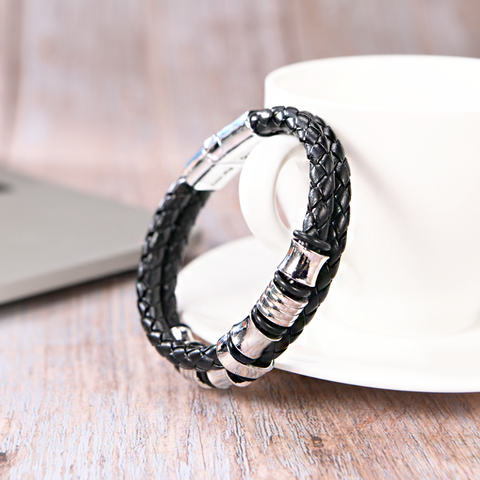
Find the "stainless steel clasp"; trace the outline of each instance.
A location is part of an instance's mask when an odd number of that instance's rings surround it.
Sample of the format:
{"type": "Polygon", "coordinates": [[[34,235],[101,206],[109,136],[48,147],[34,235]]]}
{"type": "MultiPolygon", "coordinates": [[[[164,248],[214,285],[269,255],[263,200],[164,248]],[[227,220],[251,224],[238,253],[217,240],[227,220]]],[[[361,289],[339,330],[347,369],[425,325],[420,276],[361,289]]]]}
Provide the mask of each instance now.
{"type": "Polygon", "coordinates": [[[245,159],[251,151],[262,139],[251,130],[248,119],[250,113],[246,111],[243,115],[206,140],[203,147],[186,165],[182,174],[188,184],[192,186],[197,190],[218,190],[222,188],[240,171],[243,166],[245,159]]]}

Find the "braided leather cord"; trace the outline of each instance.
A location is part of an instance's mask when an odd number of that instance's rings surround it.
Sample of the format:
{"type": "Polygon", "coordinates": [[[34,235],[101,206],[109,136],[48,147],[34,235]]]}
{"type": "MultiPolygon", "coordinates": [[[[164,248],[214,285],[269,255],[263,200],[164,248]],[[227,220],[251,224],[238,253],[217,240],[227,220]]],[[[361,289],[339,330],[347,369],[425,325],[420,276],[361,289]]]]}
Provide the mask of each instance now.
{"type": "MultiPolygon", "coordinates": [[[[303,225],[303,231],[307,236],[329,243],[329,262],[322,268],[315,287],[309,298],[309,302],[294,324],[286,330],[279,341],[274,343],[264,351],[258,362],[268,363],[282,354],[301,333],[327,295],[331,282],[338,270],[340,259],[346,245],[346,237],[350,214],[350,172],[343,148],[333,132],[322,119],[307,112],[301,112],[291,107],[276,107],[272,109],[250,112],[249,119],[253,132],[261,136],[269,136],[284,133],[296,136],[304,145],[310,164],[310,187],[307,211],[303,225]]],[[[176,306],[175,291],[177,275],[181,267],[189,233],[200,210],[208,199],[210,192],[197,191],[181,178],[170,189],[158,208],[150,224],[140,260],[137,285],[138,305],[142,324],[150,341],[160,354],[176,366],[201,372],[224,367],[217,360],[215,345],[206,346],[201,343],[176,340],[169,329],[181,325],[176,306]]]]}
{"type": "Polygon", "coordinates": [[[182,264],[184,252],[190,230],[200,210],[208,199],[210,192],[198,192],[181,179],[172,185],[163,201],[159,205],[149,227],[143,249],[138,271],[137,289],[139,310],[142,324],[150,341],[160,354],[176,366],[188,369],[208,370],[221,367],[216,356],[215,346],[206,346],[198,342],[177,341],[171,334],[170,327],[179,326],[180,322],[176,307],[175,291],[177,275],[182,264]]]}
{"type": "Polygon", "coordinates": [[[342,253],[346,248],[347,232],[350,219],[350,202],[351,196],[350,171],[343,147],[333,131],[321,118],[308,112],[300,112],[292,107],[276,107],[270,110],[265,110],[251,116],[250,123],[253,130],[260,135],[269,135],[283,133],[296,136],[304,146],[310,165],[310,187],[306,214],[303,224],[303,231],[310,236],[326,242],[330,245],[328,262],[322,269],[317,280],[316,286],[309,298],[309,302],[302,313],[282,337],[280,341],[274,343],[263,352],[261,360],[267,362],[280,356],[299,336],[314,316],[318,308],[327,296],[331,282],[338,270],[342,253]]]}

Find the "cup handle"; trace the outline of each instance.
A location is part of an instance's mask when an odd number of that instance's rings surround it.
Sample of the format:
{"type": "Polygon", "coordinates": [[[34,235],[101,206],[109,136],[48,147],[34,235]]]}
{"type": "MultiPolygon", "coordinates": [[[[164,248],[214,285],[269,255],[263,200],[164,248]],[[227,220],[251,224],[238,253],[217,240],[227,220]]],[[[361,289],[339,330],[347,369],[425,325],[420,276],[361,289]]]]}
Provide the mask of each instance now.
{"type": "MultiPolygon", "coordinates": [[[[241,172],[239,187],[240,206],[246,222],[253,235],[261,241],[267,248],[283,256],[289,247],[292,236],[291,230],[302,227],[297,222],[294,212],[300,208],[300,218],[303,219],[308,193],[308,174],[296,165],[292,160],[297,157],[299,143],[297,139],[286,135],[279,135],[264,139],[259,145],[254,148],[246,160],[241,172]],[[280,217],[276,203],[277,183],[281,172],[284,166],[288,169],[287,176],[282,175],[279,187],[279,199],[288,220],[292,228],[287,228],[280,217]]],[[[298,152],[305,157],[304,152],[298,152]]]]}

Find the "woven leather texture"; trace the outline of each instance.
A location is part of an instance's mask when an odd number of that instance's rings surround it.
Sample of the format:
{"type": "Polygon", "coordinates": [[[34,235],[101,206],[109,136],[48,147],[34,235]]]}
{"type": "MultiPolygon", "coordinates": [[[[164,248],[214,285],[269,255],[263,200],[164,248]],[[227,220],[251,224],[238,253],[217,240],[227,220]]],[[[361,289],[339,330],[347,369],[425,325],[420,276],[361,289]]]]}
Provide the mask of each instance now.
{"type": "MultiPolygon", "coordinates": [[[[296,340],[326,297],[332,280],[337,273],[341,257],[346,245],[347,231],[350,218],[350,206],[351,191],[349,166],[342,146],[330,127],[319,117],[307,112],[301,112],[292,107],[277,107],[249,113],[249,121],[253,132],[260,136],[270,136],[280,134],[295,135],[304,146],[310,165],[310,187],[303,230],[306,235],[327,243],[329,247],[329,260],[321,271],[307,305],[293,325],[284,330],[281,339],[266,349],[258,361],[262,363],[268,363],[283,353],[292,342],[296,340]]],[[[169,329],[181,325],[176,306],[175,291],[177,275],[181,267],[189,233],[199,212],[209,197],[210,192],[197,191],[181,178],[169,190],[157,209],[149,226],[139,266],[137,283],[138,303],[142,324],[150,341],[157,351],[174,365],[187,369],[195,369],[200,372],[223,368],[216,357],[216,346],[176,340],[169,329]]]]}

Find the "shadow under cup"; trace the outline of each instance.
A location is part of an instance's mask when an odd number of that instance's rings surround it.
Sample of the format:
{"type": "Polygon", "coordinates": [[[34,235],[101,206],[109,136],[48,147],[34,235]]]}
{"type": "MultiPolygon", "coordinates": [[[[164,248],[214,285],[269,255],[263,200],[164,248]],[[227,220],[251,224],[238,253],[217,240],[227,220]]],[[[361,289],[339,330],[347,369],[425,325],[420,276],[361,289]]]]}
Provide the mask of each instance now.
{"type": "MultiPolygon", "coordinates": [[[[271,73],[266,79],[265,106],[291,105],[318,115],[332,127],[344,146],[351,166],[353,195],[348,243],[341,267],[321,314],[343,322],[354,328],[383,335],[418,336],[446,335],[462,331],[478,323],[480,311],[480,127],[480,60],[450,57],[410,56],[368,56],[320,60],[287,66],[271,73]]],[[[295,198],[306,196],[305,187],[291,178],[287,181],[280,179],[277,194],[293,225],[305,212],[289,213],[288,204],[295,204],[295,198]]],[[[299,150],[293,156],[297,162],[306,162],[305,154],[299,150]]],[[[258,216],[267,209],[258,204],[254,210],[258,216]]],[[[268,245],[274,242],[265,230],[264,242],[268,245]]],[[[244,212],[247,222],[251,221],[252,212],[244,212]]],[[[264,225],[281,220],[269,218],[264,225]]],[[[254,188],[248,195],[255,197],[254,188]]]]}

